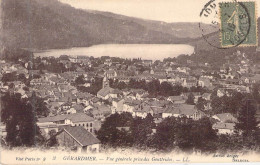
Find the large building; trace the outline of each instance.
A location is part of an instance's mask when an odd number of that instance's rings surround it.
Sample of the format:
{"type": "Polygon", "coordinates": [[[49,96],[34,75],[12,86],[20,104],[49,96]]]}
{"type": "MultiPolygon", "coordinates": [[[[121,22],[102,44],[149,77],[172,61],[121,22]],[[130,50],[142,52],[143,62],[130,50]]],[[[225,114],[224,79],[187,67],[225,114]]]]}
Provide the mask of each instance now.
{"type": "Polygon", "coordinates": [[[89,116],[84,113],[75,113],[73,114],[64,115],[60,115],[49,117],[39,118],[37,123],[40,127],[44,125],[45,126],[50,124],[51,123],[57,124],[59,126],[63,126],[67,125],[74,126],[81,126],[85,128],[88,131],[92,133],[94,132],[94,118],[93,118],[89,116]],[[44,124],[45,122],[45,125],[44,124]]]}

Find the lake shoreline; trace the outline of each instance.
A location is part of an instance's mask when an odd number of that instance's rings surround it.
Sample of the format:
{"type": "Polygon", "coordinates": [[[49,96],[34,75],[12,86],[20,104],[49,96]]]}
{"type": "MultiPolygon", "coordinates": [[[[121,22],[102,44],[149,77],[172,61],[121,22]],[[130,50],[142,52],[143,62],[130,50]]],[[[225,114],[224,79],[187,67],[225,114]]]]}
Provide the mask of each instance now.
{"type": "Polygon", "coordinates": [[[61,49],[57,49],[35,50],[31,51],[33,52],[35,56],[46,57],[50,56],[59,57],[60,55],[77,56],[92,56],[96,58],[98,57],[105,56],[128,58],[132,59],[135,58],[139,58],[157,60],[161,60],[165,58],[172,57],[176,57],[182,54],[186,54],[190,55],[190,54],[194,53],[194,46],[193,46],[186,44],[102,44],[98,45],[94,45],[87,47],[76,47],[61,49]]]}

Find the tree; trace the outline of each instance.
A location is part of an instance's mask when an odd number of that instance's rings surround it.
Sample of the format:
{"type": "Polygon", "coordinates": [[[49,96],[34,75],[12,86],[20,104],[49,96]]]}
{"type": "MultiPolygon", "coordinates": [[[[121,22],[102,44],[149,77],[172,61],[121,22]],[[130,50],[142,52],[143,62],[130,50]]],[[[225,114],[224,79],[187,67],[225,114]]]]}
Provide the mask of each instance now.
{"type": "Polygon", "coordinates": [[[19,74],[17,78],[18,80],[24,83],[26,83],[27,80],[24,74],[19,74]]]}
{"type": "Polygon", "coordinates": [[[211,104],[212,110],[214,114],[223,113],[225,112],[223,111],[227,111],[226,110],[224,106],[223,99],[222,97],[217,97],[219,96],[213,97],[211,95],[211,104]]]}
{"type": "Polygon", "coordinates": [[[172,117],[163,120],[157,127],[157,131],[153,138],[152,144],[152,148],[153,147],[160,150],[172,150],[174,147],[178,147],[183,150],[186,151],[193,149],[199,149],[203,151],[213,151],[216,149],[215,140],[217,140],[217,136],[216,131],[212,129],[212,124],[209,119],[210,118],[203,118],[197,121],[192,120],[185,117],[178,118],[172,117]]]}
{"type": "Polygon", "coordinates": [[[192,149],[194,147],[194,143],[193,139],[192,132],[193,121],[191,120],[186,120],[186,122],[178,122],[176,127],[175,144],[181,149],[186,151],[192,149]]]}
{"type": "Polygon", "coordinates": [[[10,83],[8,86],[10,90],[11,89],[15,87],[14,83],[10,83]]]}
{"type": "Polygon", "coordinates": [[[3,74],[3,76],[1,80],[1,81],[5,83],[8,82],[15,81],[16,79],[16,72],[11,72],[13,73],[7,73],[3,74]]]}
{"type": "Polygon", "coordinates": [[[129,113],[123,113],[121,114],[115,113],[106,118],[99,131],[97,131],[97,138],[100,139],[103,144],[106,144],[114,147],[119,146],[125,146],[123,145],[131,146],[132,144],[132,136],[125,131],[121,131],[116,128],[119,127],[129,127],[132,125],[133,119],[131,114],[129,113]]]}
{"type": "Polygon", "coordinates": [[[115,83],[113,79],[109,79],[109,85],[111,88],[115,88],[115,83]]]}
{"type": "Polygon", "coordinates": [[[37,79],[41,78],[41,75],[39,74],[33,74],[31,77],[31,79],[37,79]]]}
{"type": "Polygon", "coordinates": [[[25,91],[29,91],[29,89],[26,85],[25,87],[23,87],[24,92],[25,91]]]}
{"type": "Polygon", "coordinates": [[[46,69],[45,68],[44,63],[40,62],[40,63],[37,67],[38,70],[40,70],[40,73],[43,74],[42,70],[46,69]]]}
{"type": "Polygon", "coordinates": [[[52,59],[48,62],[50,62],[50,64],[46,66],[46,68],[49,72],[58,73],[62,73],[67,70],[63,64],[61,63],[59,63],[58,59],[54,59],[56,58],[52,59]]]}
{"type": "Polygon", "coordinates": [[[32,95],[29,99],[30,102],[33,109],[33,110],[38,117],[44,117],[42,116],[47,117],[49,114],[49,109],[47,107],[46,103],[43,101],[45,100],[37,96],[35,92],[33,90],[32,95]]]}
{"type": "Polygon", "coordinates": [[[200,119],[200,120],[191,122],[193,123],[193,124],[191,132],[192,142],[194,148],[199,149],[203,151],[215,151],[216,149],[215,141],[217,140],[217,134],[215,130],[213,130],[212,125],[212,124],[209,118],[205,117],[204,117],[200,119]]]}
{"type": "Polygon", "coordinates": [[[187,98],[186,103],[189,104],[194,105],[195,103],[194,102],[194,98],[195,98],[193,94],[191,92],[188,96],[188,100],[187,98]]]}
{"type": "Polygon", "coordinates": [[[259,94],[260,88],[260,84],[254,84],[253,87],[252,91],[254,92],[252,94],[254,98],[257,102],[258,103],[260,104],[260,92],[259,94]]]}
{"type": "Polygon", "coordinates": [[[83,75],[78,76],[75,80],[75,84],[77,85],[80,85],[85,83],[85,80],[83,75]]]}
{"type": "Polygon", "coordinates": [[[197,87],[193,86],[188,90],[191,92],[196,92],[205,93],[207,90],[204,88],[200,86],[195,86],[197,87]]]}
{"type": "Polygon", "coordinates": [[[252,102],[252,100],[246,99],[244,99],[241,107],[239,110],[237,121],[238,119],[238,121],[235,126],[235,128],[237,132],[241,132],[243,137],[247,137],[251,135],[255,136],[256,131],[257,133],[258,127],[259,121],[258,123],[255,116],[256,114],[256,107],[255,103],[252,102]]]}
{"type": "Polygon", "coordinates": [[[133,138],[134,144],[141,147],[146,147],[148,143],[148,138],[151,134],[152,132],[152,130],[155,126],[155,122],[154,124],[153,117],[152,118],[151,114],[148,114],[146,118],[144,119],[138,117],[133,120],[131,127],[131,135],[133,138]]]}
{"type": "Polygon", "coordinates": [[[240,151],[242,150],[244,146],[243,145],[243,141],[241,137],[236,134],[230,135],[226,134],[222,134],[220,135],[219,135],[217,140],[216,141],[218,150],[225,153],[225,152],[236,151],[240,151]]]}
{"type": "Polygon", "coordinates": [[[196,105],[197,109],[204,111],[205,110],[205,106],[207,103],[207,101],[201,97],[200,98],[199,96],[198,101],[196,105]]]}
{"type": "Polygon", "coordinates": [[[175,96],[179,96],[183,91],[183,87],[180,85],[174,85],[173,88],[172,95],[175,96]]]}
{"type": "Polygon", "coordinates": [[[176,126],[178,121],[177,120],[175,117],[165,118],[157,127],[157,130],[150,145],[150,146],[159,150],[165,150],[169,149],[170,150],[174,148],[175,144],[176,126]]]}
{"type": "Polygon", "coordinates": [[[238,113],[238,109],[241,107],[241,103],[243,99],[244,98],[247,96],[238,92],[232,92],[231,96],[228,97],[227,95],[221,96],[223,97],[218,97],[217,95],[211,96],[211,104],[212,110],[214,114],[221,113],[229,113],[236,114],[238,113]]]}
{"type": "Polygon", "coordinates": [[[239,92],[233,92],[231,96],[229,97],[223,97],[223,101],[225,105],[226,112],[228,112],[236,115],[238,114],[238,110],[239,108],[240,110],[241,104],[243,101],[243,99],[247,96],[245,95],[244,95],[239,92]]]}
{"type": "Polygon", "coordinates": [[[52,130],[48,133],[50,137],[47,141],[46,145],[49,147],[57,146],[58,145],[58,141],[56,137],[57,132],[55,131],[57,130],[52,130]]]}
{"type": "Polygon", "coordinates": [[[173,88],[171,84],[167,82],[165,82],[165,81],[161,83],[160,88],[160,95],[165,96],[170,96],[172,94],[173,88]]]}
{"type": "Polygon", "coordinates": [[[158,80],[153,80],[147,84],[148,88],[148,90],[149,94],[156,97],[158,94],[160,90],[160,81],[158,80]]]}
{"type": "Polygon", "coordinates": [[[136,83],[136,80],[131,78],[128,84],[128,87],[131,88],[135,88],[136,86],[135,87],[136,83]]]}
{"type": "Polygon", "coordinates": [[[126,88],[127,86],[128,85],[124,82],[122,81],[118,82],[120,81],[117,79],[114,81],[113,79],[109,79],[109,83],[110,87],[120,89],[121,90],[126,88]]]}
{"type": "Polygon", "coordinates": [[[127,86],[125,82],[121,81],[120,81],[117,86],[117,88],[121,90],[126,88],[127,86]]]}
{"type": "Polygon", "coordinates": [[[9,48],[4,48],[2,52],[1,53],[0,58],[5,60],[8,61],[12,62],[19,63],[19,59],[23,59],[25,61],[29,61],[29,60],[34,58],[34,57],[33,53],[27,50],[22,49],[18,48],[13,48],[7,47],[9,48]]]}
{"type": "Polygon", "coordinates": [[[19,94],[12,94],[8,93],[2,97],[2,104],[3,108],[1,112],[1,118],[3,123],[6,124],[6,128],[7,134],[6,139],[7,143],[11,146],[23,146],[21,145],[30,146],[35,145],[37,136],[40,136],[40,131],[36,123],[37,119],[33,111],[33,109],[30,103],[26,100],[21,99],[21,95],[19,94]]]}

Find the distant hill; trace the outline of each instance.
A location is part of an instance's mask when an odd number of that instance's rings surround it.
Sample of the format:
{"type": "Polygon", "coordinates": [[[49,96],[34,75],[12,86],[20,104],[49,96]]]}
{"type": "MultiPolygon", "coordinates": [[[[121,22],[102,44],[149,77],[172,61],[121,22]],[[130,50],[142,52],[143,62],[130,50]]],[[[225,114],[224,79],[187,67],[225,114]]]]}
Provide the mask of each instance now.
{"type": "Polygon", "coordinates": [[[75,47],[88,46],[96,44],[109,43],[186,43],[195,38],[199,37],[200,33],[197,23],[168,23],[157,21],[146,20],[124,16],[106,12],[93,11],[76,9],[66,4],[61,3],[56,0],[6,0],[2,2],[2,15],[3,27],[2,40],[5,45],[11,47],[45,49],[56,48],[75,47]]]}
{"type": "MultiPolygon", "coordinates": [[[[195,39],[194,39],[189,42],[188,43],[194,46],[195,46],[195,51],[199,52],[202,51],[217,51],[220,52],[218,53],[225,52],[228,50],[227,49],[225,49],[222,50],[209,45],[208,41],[211,41],[209,42],[214,44],[212,45],[220,45],[219,34],[219,32],[213,32],[205,36],[209,38],[207,38],[207,42],[203,37],[199,37],[195,39]]],[[[255,47],[232,47],[234,48],[229,48],[228,51],[230,51],[237,50],[246,50],[248,51],[254,49],[255,51],[255,47]]],[[[257,28],[258,26],[258,33],[260,30],[260,18],[258,18],[258,23],[257,28]]],[[[260,37],[258,34],[258,41],[259,41],[260,41],[260,37]]],[[[258,44],[260,47],[260,43],[258,42],[258,44]]]]}
{"type": "MultiPolygon", "coordinates": [[[[199,24],[198,22],[190,23],[183,22],[173,23],[168,23],[161,21],[148,20],[120,15],[109,12],[105,12],[86,10],[89,12],[106,16],[118,19],[136,22],[137,23],[149,29],[156,31],[160,31],[177,37],[182,38],[196,38],[201,37],[201,31],[199,28],[199,24]]],[[[212,26],[204,24],[203,23],[203,27],[207,29],[204,29],[209,32],[214,32],[215,30],[212,26]]]]}

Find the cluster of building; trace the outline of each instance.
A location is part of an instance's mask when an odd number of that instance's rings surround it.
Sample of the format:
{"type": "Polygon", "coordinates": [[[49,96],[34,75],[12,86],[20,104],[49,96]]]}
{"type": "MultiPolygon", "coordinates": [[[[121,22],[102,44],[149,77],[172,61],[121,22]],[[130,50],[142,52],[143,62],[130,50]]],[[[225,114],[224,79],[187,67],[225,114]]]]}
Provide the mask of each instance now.
{"type": "MultiPolygon", "coordinates": [[[[18,64],[12,64],[5,61],[0,61],[1,68],[0,73],[0,79],[5,74],[15,72],[17,76],[23,74],[27,79],[31,76],[30,86],[21,81],[14,81],[6,83],[0,82],[1,93],[9,91],[20,93],[24,99],[31,97],[33,90],[37,96],[43,98],[50,112],[49,116],[45,117],[40,117],[37,123],[44,134],[48,137],[51,130],[55,130],[57,138],[60,144],[66,147],[74,147],[91,152],[98,152],[100,147],[100,141],[96,138],[95,131],[99,130],[104,119],[111,114],[127,112],[131,113],[133,117],[139,117],[144,118],[149,114],[153,115],[155,123],[159,123],[165,118],[173,116],[178,117],[185,116],[194,120],[198,120],[205,116],[214,118],[216,122],[213,126],[220,134],[233,133],[236,120],[234,116],[230,113],[216,114],[210,117],[211,103],[211,95],[214,89],[217,89],[217,96],[221,97],[225,95],[229,96],[230,91],[235,91],[245,93],[249,93],[252,88],[252,84],[260,82],[260,66],[256,65],[252,66],[250,62],[242,52],[236,52],[237,57],[240,59],[238,63],[227,63],[222,66],[219,71],[212,70],[208,64],[203,64],[199,67],[195,67],[190,60],[186,66],[182,66],[174,62],[166,62],[156,61],[156,63],[150,60],[139,60],[135,63],[130,65],[118,62],[114,62],[109,58],[105,59],[103,63],[94,66],[92,62],[96,60],[83,56],[74,57],[64,56],[60,56],[58,60],[65,68],[69,68],[73,65],[77,66],[76,70],[62,73],[52,73],[45,70],[34,70],[26,68],[31,65],[28,61],[24,65],[18,64]],[[148,92],[142,89],[115,89],[109,86],[109,79],[117,80],[127,84],[131,79],[142,80],[149,82],[155,79],[161,82],[167,82],[173,85],[180,85],[188,89],[199,86],[208,90],[204,93],[196,92],[182,93],[178,96],[161,97],[163,96],[151,97],[148,92]],[[101,89],[95,95],[77,90],[74,84],[76,77],[84,75],[85,82],[82,86],[87,87],[91,87],[94,77],[98,76],[103,78],[103,84],[101,89]],[[201,97],[207,102],[203,110],[198,109],[197,106],[187,104],[186,101],[191,93],[194,97],[195,105],[201,97]],[[87,71],[83,69],[87,67],[94,69],[91,71],[87,71]],[[146,68],[140,72],[140,66],[146,68]],[[34,78],[35,75],[41,75],[38,77],[34,78]],[[9,87],[12,82],[13,87],[9,87]]],[[[42,58],[41,61],[44,65],[50,64],[48,60],[42,58]]],[[[4,130],[3,124],[1,127],[4,130]]]]}

